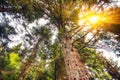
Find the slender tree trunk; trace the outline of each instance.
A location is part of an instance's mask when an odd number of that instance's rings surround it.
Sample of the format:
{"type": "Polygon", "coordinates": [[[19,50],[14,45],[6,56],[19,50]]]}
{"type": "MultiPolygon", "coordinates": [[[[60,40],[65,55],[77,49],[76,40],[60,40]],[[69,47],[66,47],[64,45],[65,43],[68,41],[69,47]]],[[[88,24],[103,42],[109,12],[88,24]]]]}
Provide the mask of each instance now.
{"type": "Polygon", "coordinates": [[[75,49],[72,45],[72,39],[70,37],[64,36],[66,37],[62,37],[61,40],[62,47],[62,51],[64,58],[66,68],[68,79],[69,80],[89,80],[89,77],[86,69],[85,68],[85,67],[81,61],[80,56],[78,53],[77,49],[75,49]]]}
{"type": "Polygon", "coordinates": [[[56,70],[56,64],[57,64],[55,60],[54,65],[54,72],[55,70],[54,75],[54,80],[56,80],[57,76],[56,78],[56,72],[57,68],[56,70]]]}
{"type": "Polygon", "coordinates": [[[57,59],[56,62],[56,80],[67,80],[67,78],[65,66],[63,57],[61,55],[61,58],[57,59]]]}
{"type": "Polygon", "coordinates": [[[35,56],[37,52],[38,48],[39,50],[39,45],[42,40],[41,36],[38,40],[38,41],[32,51],[30,56],[29,57],[29,58],[26,62],[22,64],[22,68],[20,74],[18,76],[18,80],[23,80],[29,71],[32,64],[35,58],[35,56]]]}

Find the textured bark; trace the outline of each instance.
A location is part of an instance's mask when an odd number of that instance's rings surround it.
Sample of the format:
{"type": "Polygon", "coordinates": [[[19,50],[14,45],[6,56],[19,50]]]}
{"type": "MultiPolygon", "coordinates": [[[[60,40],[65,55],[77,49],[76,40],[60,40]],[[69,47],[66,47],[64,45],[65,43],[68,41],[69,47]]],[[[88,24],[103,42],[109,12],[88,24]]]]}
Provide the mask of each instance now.
{"type": "Polygon", "coordinates": [[[69,80],[89,80],[89,76],[86,69],[85,68],[85,67],[81,61],[80,56],[78,53],[77,49],[76,49],[72,46],[72,42],[71,38],[67,37],[64,37],[64,39],[63,37],[61,41],[62,45],[62,51],[64,58],[66,68],[68,79],[69,80]]]}

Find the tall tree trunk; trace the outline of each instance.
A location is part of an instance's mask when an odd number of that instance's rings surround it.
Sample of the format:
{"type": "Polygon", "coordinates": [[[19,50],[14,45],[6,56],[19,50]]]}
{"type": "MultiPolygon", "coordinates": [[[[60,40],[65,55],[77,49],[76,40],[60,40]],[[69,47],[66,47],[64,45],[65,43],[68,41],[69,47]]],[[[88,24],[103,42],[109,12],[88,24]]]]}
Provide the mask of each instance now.
{"type": "Polygon", "coordinates": [[[68,79],[69,80],[89,80],[89,76],[86,69],[85,68],[85,67],[81,61],[80,56],[78,53],[77,49],[74,49],[76,48],[72,46],[72,39],[70,37],[64,36],[66,37],[62,37],[61,40],[62,47],[62,51],[64,58],[66,68],[68,79]]]}

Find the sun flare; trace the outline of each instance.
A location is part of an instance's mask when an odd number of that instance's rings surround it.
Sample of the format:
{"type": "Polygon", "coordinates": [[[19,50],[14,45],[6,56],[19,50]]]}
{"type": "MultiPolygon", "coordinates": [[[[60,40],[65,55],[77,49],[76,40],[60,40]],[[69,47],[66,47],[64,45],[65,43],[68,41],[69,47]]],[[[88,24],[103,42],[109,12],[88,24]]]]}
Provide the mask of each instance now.
{"type": "Polygon", "coordinates": [[[98,22],[99,21],[99,17],[97,16],[90,16],[92,17],[88,17],[90,18],[88,19],[90,23],[93,23],[94,24],[98,22]]]}
{"type": "Polygon", "coordinates": [[[120,24],[120,21],[119,23],[120,19],[120,14],[112,15],[105,13],[103,15],[103,12],[99,13],[95,12],[97,13],[90,11],[92,12],[88,11],[90,12],[79,13],[79,19],[78,24],[81,25],[85,25],[96,26],[100,25],[98,26],[105,24],[120,24]]]}

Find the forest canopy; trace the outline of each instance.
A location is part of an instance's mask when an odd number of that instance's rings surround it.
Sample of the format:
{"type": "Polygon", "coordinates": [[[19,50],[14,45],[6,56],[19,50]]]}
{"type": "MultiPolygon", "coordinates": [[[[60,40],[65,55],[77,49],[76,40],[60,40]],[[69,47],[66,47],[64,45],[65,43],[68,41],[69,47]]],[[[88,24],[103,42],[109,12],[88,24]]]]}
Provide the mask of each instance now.
{"type": "Polygon", "coordinates": [[[120,79],[119,68],[114,60],[107,59],[101,52],[97,52],[96,49],[100,49],[102,48],[106,49],[108,48],[112,50],[116,54],[120,54],[120,21],[119,23],[120,17],[120,7],[116,5],[113,6],[109,0],[99,0],[97,3],[97,0],[0,0],[0,58],[0,80],[97,80],[95,79],[101,80],[120,79]]]}

